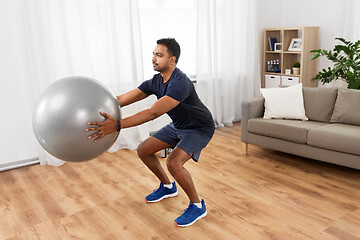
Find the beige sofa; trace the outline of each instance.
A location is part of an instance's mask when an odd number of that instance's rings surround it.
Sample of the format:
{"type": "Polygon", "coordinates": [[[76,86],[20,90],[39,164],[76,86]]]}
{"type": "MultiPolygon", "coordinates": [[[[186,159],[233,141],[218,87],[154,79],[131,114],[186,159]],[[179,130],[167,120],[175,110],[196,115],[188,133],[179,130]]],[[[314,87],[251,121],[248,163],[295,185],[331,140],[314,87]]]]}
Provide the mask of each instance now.
{"type": "Polygon", "coordinates": [[[303,88],[303,93],[305,112],[310,121],[279,119],[263,119],[264,111],[264,97],[242,102],[241,139],[243,146],[243,153],[247,155],[248,149],[248,144],[252,144],[300,156],[345,166],[357,169],[360,169],[360,90],[354,90],[331,88],[303,88]]]}

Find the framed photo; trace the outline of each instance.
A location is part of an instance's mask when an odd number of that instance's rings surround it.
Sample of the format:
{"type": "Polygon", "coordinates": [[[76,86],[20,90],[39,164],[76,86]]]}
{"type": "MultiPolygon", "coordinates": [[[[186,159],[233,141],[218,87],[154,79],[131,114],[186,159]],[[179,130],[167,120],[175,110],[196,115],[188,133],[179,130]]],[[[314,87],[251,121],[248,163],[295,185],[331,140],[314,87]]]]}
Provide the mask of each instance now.
{"type": "Polygon", "coordinates": [[[282,49],[282,43],[275,43],[274,47],[274,51],[281,51],[282,49]]]}
{"type": "Polygon", "coordinates": [[[290,45],[289,46],[288,51],[301,51],[302,47],[302,39],[300,38],[293,38],[291,41],[290,45]]]}

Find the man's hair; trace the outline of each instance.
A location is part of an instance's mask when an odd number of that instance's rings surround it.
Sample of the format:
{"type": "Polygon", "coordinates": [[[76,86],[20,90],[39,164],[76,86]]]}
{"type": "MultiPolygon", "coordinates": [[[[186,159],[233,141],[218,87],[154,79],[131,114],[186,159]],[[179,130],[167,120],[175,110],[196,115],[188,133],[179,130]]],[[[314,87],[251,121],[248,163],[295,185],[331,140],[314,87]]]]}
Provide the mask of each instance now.
{"type": "Polygon", "coordinates": [[[181,50],[179,45],[174,38],[163,38],[158,40],[157,39],[157,44],[160,44],[166,46],[168,50],[169,55],[171,56],[175,56],[176,58],[175,63],[179,63],[178,62],[180,55],[181,50]]]}

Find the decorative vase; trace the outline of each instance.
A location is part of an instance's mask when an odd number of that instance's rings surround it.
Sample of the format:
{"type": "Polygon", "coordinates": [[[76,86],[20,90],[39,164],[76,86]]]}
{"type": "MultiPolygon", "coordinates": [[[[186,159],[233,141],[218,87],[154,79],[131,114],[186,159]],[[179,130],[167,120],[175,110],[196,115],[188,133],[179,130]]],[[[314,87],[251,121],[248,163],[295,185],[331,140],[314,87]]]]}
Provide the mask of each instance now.
{"type": "Polygon", "coordinates": [[[293,74],[295,75],[299,75],[300,73],[300,68],[296,68],[295,67],[291,68],[293,69],[293,74]]]}

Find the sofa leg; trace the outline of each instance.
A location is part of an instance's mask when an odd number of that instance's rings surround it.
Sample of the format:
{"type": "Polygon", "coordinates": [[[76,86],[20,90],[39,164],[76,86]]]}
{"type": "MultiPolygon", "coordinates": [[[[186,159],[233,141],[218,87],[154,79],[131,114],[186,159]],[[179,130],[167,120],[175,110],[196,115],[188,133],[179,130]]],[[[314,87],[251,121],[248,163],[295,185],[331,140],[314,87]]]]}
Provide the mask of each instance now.
{"type": "Polygon", "coordinates": [[[244,155],[248,155],[248,143],[241,142],[242,146],[242,154],[244,155]]]}

